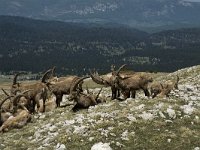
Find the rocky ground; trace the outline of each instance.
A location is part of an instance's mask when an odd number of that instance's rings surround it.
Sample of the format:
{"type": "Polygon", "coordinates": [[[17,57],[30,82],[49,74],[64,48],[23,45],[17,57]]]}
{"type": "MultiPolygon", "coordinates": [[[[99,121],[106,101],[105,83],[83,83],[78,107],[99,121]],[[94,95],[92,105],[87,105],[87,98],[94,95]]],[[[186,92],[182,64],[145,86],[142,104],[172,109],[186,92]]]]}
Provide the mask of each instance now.
{"type": "MultiPolygon", "coordinates": [[[[90,108],[87,110],[82,110],[75,113],[71,111],[72,106],[56,109],[50,112],[34,115],[31,123],[21,129],[14,129],[6,133],[0,134],[0,149],[10,150],[19,149],[26,149],[30,150],[39,149],[46,149],[51,150],[55,149],[60,150],[68,149],[95,150],[101,150],[122,149],[126,150],[139,149],[171,149],[194,150],[200,150],[200,70],[200,66],[194,66],[196,67],[186,68],[170,74],[156,78],[156,80],[164,80],[176,78],[177,73],[180,77],[180,81],[179,90],[172,91],[169,98],[157,98],[153,99],[144,97],[143,92],[138,92],[135,99],[130,98],[124,101],[114,100],[110,100],[110,88],[103,88],[101,95],[107,100],[106,102],[90,108]]],[[[101,89],[99,87],[91,90],[96,93],[101,89]]],[[[67,101],[67,97],[66,95],[63,102],[67,101]]]]}

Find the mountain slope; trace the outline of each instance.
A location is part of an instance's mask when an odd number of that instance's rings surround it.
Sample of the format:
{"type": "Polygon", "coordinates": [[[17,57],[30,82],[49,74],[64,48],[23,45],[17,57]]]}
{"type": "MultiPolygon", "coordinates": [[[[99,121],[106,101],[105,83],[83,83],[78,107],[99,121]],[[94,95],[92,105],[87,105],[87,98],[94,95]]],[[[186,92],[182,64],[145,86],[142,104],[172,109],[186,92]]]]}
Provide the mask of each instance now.
{"type": "Polygon", "coordinates": [[[54,20],[80,22],[93,22],[100,23],[111,22],[128,25],[136,27],[154,27],[179,24],[186,25],[200,25],[200,2],[192,2],[181,0],[122,0],[83,0],[85,1],[79,0],[61,0],[57,1],[51,0],[24,0],[20,1],[14,0],[0,0],[0,15],[11,15],[28,17],[49,20],[54,20]]]}
{"type": "MultiPolygon", "coordinates": [[[[183,69],[168,75],[168,79],[174,79],[178,73],[180,76],[179,90],[172,91],[169,98],[156,98],[154,99],[146,98],[143,93],[137,92],[135,99],[130,98],[124,101],[112,100],[109,97],[111,93],[110,88],[103,88],[101,94],[102,98],[106,98],[106,102],[91,107],[87,110],[81,110],[75,113],[71,111],[72,106],[52,110],[52,111],[41,114],[36,114],[32,117],[32,121],[21,129],[13,129],[6,133],[1,134],[0,139],[1,142],[0,149],[53,149],[81,149],[89,149],[98,143],[107,143],[105,146],[114,149],[120,149],[124,150],[129,149],[179,149],[184,150],[193,149],[198,150],[200,143],[199,139],[200,133],[199,120],[200,112],[200,94],[198,90],[200,88],[200,84],[195,85],[197,80],[200,81],[200,66],[193,66],[195,67],[183,69]],[[186,72],[187,77],[184,76],[186,72]]],[[[97,93],[101,88],[96,88],[94,89],[90,89],[90,91],[97,93]]],[[[63,99],[64,103],[69,103],[67,95],[63,99]]],[[[158,77],[166,80],[166,76],[162,76],[158,77]]]]}

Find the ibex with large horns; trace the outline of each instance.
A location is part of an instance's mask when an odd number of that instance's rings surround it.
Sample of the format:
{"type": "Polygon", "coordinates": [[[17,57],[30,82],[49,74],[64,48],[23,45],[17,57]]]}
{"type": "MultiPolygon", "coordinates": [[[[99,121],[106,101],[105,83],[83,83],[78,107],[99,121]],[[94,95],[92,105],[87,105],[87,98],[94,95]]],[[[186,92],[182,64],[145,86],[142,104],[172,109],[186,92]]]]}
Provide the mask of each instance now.
{"type": "Polygon", "coordinates": [[[118,73],[118,69],[116,72],[115,70],[115,66],[113,65],[111,65],[111,71],[112,71],[111,75],[108,76],[108,75],[105,77],[104,78],[99,76],[98,72],[96,72],[92,73],[90,69],[90,75],[93,81],[98,84],[106,86],[110,86],[111,88],[112,94],[111,98],[112,100],[120,97],[120,91],[118,87],[116,87],[115,83],[114,85],[114,81],[117,71],[118,73]]]}
{"type": "MultiPolygon", "coordinates": [[[[146,96],[150,96],[150,94],[148,90],[148,84],[154,80],[146,74],[144,73],[136,73],[132,75],[124,77],[123,78],[120,74],[120,71],[127,65],[122,65],[118,70],[115,75],[116,76],[113,76],[114,83],[116,87],[122,90],[122,93],[125,93],[129,95],[130,92],[132,92],[132,97],[135,98],[136,90],[138,90],[142,89],[144,91],[145,95],[146,96]]],[[[128,96],[125,95],[125,100],[128,96]]]]}
{"type": "Polygon", "coordinates": [[[35,105],[37,105],[37,110],[39,109],[40,105],[39,100],[42,99],[43,101],[43,113],[45,110],[45,102],[47,98],[48,86],[49,83],[46,81],[48,77],[52,70],[51,69],[45,72],[43,76],[41,80],[41,81],[35,83],[29,84],[22,84],[17,82],[17,78],[19,74],[17,74],[14,76],[13,83],[11,89],[11,94],[15,94],[14,95],[19,91],[23,92],[24,91],[29,89],[33,89],[32,90],[26,93],[25,96],[26,99],[30,100],[28,110],[32,112],[35,112],[35,105]]]}
{"type": "MultiPolygon", "coordinates": [[[[63,95],[66,94],[70,94],[70,88],[73,82],[81,78],[77,76],[76,76],[58,77],[54,77],[55,71],[55,66],[52,70],[52,77],[49,81],[50,85],[49,87],[51,92],[55,95],[56,99],[56,103],[57,107],[60,107],[60,104],[62,100],[63,95]]],[[[81,90],[82,92],[82,83],[81,81],[78,85],[80,91],[81,90]]]]}
{"type": "Polygon", "coordinates": [[[76,101],[76,103],[72,110],[75,111],[76,111],[82,108],[88,108],[89,106],[93,106],[98,104],[98,98],[100,93],[102,89],[99,92],[95,97],[93,94],[86,94],[78,90],[77,91],[78,85],[78,84],[88,77],[83,77],[79,79],[74,82],[73,83],[70,89],[70,93],[69,100],[72,101],[73,99],[75,103],[76,101]]]}
{"type": "Polygon", "coordinates": [[[0,132],[3,132],[9,130],[11,128],[18,128],[23,127],[31,118],[31,114],[30,116],[29,112],[26,108],[22,103],[19,103],[19,101],[21,97],[25,96],[24,94],[31,90],[28,90],[20,94],[13,96],[7,96],[0,104],[0,132]],[[2,109],[2,105],[9,99],[11,99],[12,103],[12,106],[9,111],[3,112],[2,109]]]}

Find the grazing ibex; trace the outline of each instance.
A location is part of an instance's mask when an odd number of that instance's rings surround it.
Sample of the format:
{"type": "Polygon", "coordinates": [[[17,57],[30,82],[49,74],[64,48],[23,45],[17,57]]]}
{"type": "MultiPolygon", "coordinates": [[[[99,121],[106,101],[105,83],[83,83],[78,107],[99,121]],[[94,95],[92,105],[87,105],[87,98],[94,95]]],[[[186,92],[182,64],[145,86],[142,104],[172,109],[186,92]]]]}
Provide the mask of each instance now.
{"type": "Polygon", "coordinates": [[[42,99],[43,101],[43,112],[45,112],[45,102],[47,98],[48,86],[46,85],[50,84],[46,82],[47,78],[51,72],[51,69],[44,74],[41,81],[35,83],[29,84],[22,84],[17,82],[17,78],[19,74],[16,74],[13,80],[13,83],[11,89],[11,94],[15,94],[14,95],[19,91],[23,92],[24,91],[29,89],[33,89],[32,90],[26,93],[25,96],[26,99],[29,100],[28,106],[28,110],[31,112],[35,112],[35,106],[37,103],[37,111],[40,107],[40,105],[39,100],[42,99]]]}
{"type": "MultiPolygon", "coordinates": [[[[60,107],[60,104],[62,100],[63,95],[66,94],[70,94],[70,88],[73,82],[81,78],[77,76],[76,76],[58,77],[60,78],[56,77],[53,77],[55,68],[55,66],[52,70],[52,77],[49,81],[50,85],[49,86],[50,91],[55,95],[56,99],[56,103],[57,107],[60,107]]],[[[82,82],[80,82],[78,86],[80,91],[82,91],[82,82]]]]}
{"type": "Polygon", "coordinates": [[[162,84],[159,82],[153,82],[150,86],[150,91],[152,98],[155,98],[160,92],[161,94],[162,88],[162,84]]]}
{"type": "Polygon", "coordinates": [[[73,83],[70,89],[70,93],[69,100],[72,101],[72,100],[77,103],[75,105],[72,109],[74,111],[76,111],[83,108],[88,108],[89,106],[93,106],[98,104],[98,98],[100,93],[102,89],[99,92],[95,97],[93,94],[86,94],[78,90],[77,91],[78,85],[78,84],[88,77],[83,77],[79,79],[74,82],[73,83]]]}
{"type": "Polygon", "coordinates": [[[136,90],[138,90],[142,89],[144,92],[146,94],[144,95],[149,97],[150,95],[148,89],[148,84],[154,80],[151,77],[145,73],[136,73],[132,75],[124,77],[124,78],[119,74],[120,72],[126,65],[122,65],[118,70],[115,75],[114,78],[114,82],[116,87],[122,90],[122,93],[125,93],[125,99],[128,98],[130,92],[132,92],[132,97],[135,98],[136,90]]]}

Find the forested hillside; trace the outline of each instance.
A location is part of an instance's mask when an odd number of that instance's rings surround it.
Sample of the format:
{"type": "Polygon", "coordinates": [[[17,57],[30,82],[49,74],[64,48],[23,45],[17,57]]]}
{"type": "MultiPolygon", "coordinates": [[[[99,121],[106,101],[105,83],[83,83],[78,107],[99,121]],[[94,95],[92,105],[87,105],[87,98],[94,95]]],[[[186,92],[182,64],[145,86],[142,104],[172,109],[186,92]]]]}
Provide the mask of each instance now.
{"type": "Polygon", "coordinates": [[[67,23],[51,21],[43,21],[17,17],[0,16],[0,71],[4,72],[24,70],[25,71],[37,72],[45,70],[50,67],[57,66],[58,72],[72,74],[83,74],[87,73],[89,68],[98,68],[100,72],[104,72],[109,71],[111,63],[118,65],[126,63],[129,65],[130,69],[136,70],[157,71],[173,71],[179,68],[199,64],[200,62],[200,28],[174,30],[151,34],[145,33],[145,32],[123,26],[117,26],[113,27],[109,26],[89,25],[83,24],[67,23]]]}

